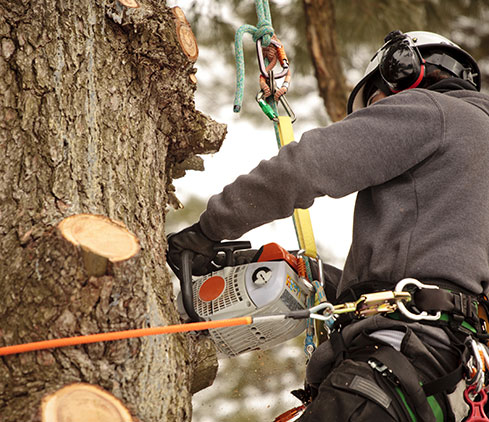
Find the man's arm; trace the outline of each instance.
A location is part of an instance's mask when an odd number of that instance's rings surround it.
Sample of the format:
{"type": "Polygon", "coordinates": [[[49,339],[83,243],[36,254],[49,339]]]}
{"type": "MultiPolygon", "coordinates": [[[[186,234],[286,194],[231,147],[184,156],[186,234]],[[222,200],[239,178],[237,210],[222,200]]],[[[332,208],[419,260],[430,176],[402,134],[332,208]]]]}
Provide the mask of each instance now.
{"type": "Polygon", "coordinates": [[[411,90],[387,98],[367,108],[354,113],[341,122],[304,133],[299,143],[294,142],[282,148],[277,156],[262,162],[248,174],[239,177],[219,194],[210,198],[206,211],[199,217],[202,230],[210,239],[217,240],[238,238],[248,231],[263,224],[292,215],[294,208],[309,208],[316,197],[322,196],[341,197],[368,187],[383,183],[405,172],[435,152],[443,141],[443,114],[430,93],[424,90],[411,90]]]}

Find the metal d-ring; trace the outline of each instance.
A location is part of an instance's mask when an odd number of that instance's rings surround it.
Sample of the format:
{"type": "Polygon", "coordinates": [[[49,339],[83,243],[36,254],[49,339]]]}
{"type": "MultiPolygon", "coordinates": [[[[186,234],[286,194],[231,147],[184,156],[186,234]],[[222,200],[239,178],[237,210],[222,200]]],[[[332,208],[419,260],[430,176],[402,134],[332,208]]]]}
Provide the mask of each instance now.
{"type": "MultiPolygon", "coordinates": [[[[399,311],[405,316],[410,319],[415,320],[439,320],[441,316],[441,312],[439,311],[434,315],[429,314],[428,312],[424,311],[418,314],[415,314],[408,310],[404,302],[400,300],[397,303],[399,311]]],[[[410,285],[414,285],[419,289],[439,289],[439,287],[434,285],[427,285],[422,283],[418,280],[413,278],[407,278],[398,282],[395,288],[395,292],[402,292],[406,286],[410,285]]]]}
{"type": "Polygon", "coordinates": [[[324,321],[328,321],[332,318],[334,318],[334,307],[331,303],[327,302],[324,302],[320,304],[313,307],[309,309],[310,313],[310,318],[316,319],[324,321]],[[328,315],[322,315],[315,313],[322,310],[324,314],[325,313],[328,315]]]}

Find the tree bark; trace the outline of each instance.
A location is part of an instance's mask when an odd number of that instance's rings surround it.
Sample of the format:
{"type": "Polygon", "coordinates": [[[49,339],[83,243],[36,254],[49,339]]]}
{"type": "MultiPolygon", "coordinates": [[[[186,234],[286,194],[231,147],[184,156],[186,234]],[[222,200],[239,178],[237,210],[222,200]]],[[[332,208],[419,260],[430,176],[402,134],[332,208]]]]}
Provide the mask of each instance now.
{"type": "MultiPolygon", "coordinates": [[[[195,110],[193,95],[196,88],[193,63],[182,49],[176,31],[174,15],[163,0],[138,0],[138,8],[129,8],[114,0],[39,0],[0,0],[0,196],[0,346],[61,337],[169,324],[179,322],[165,265],[165,205],[172,200],[171,184],[172,168],[197,154],[217,151],[225,137],[226,127],[195,110]],[[141,250],[135,257],[123,262],[109,262],[104,275],[87,273],[80,249],[61,237],[56,227],[63,218],[79,213],[98,214],[123,223],[139,240],[141,250]]],[[[101,343],[7,356],[0,359],[0,418],[1,422],[32,421],[43,397],[74,381],[99,385],[122,401],[134,416],[144,422],[187,421],[191,420],[191,391],[209,385],[216,370],[215,354],[208,340],[197,342],[187,335],[173,335],[101,343]],[[195,379],[198,372],[196,356],[206,356],[205,379],[195,379]]]]}
{"type": "Polygon", "coordinates": [[[328,114],[333,122],[343,119],[346,115],[347,89],[341,62],[341,58],[338,52],[336,37],[334,4],[334,0],[303,0],[303,4],[306,18],[306,32],[309,48],[315,71],[319,92],[328,114]]]}

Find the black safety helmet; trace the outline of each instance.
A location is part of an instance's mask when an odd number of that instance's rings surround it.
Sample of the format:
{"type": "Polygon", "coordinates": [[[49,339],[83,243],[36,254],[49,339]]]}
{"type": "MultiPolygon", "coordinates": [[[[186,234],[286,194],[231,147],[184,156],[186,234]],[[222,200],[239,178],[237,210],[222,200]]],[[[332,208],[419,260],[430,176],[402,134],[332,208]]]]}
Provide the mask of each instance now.
{"type": "Polygon", "coordinates": [[[388,95],[419,86],[425,78],[427,65],[432,65],[451,74],[455,77],[470,81],[479,92],[481,85],[481,80],[479,67],[473,58],[456,44],[444,37],[434,33],[423,31],[415,31],[404,33],[397,30],[388,34],[384,40],[384,44],[375,54],[371,60],[362,79],[357,83],[349,97],[347,108],[347,114],[367,106],[367,101],[373,92],[379,89],[388,95]]]}

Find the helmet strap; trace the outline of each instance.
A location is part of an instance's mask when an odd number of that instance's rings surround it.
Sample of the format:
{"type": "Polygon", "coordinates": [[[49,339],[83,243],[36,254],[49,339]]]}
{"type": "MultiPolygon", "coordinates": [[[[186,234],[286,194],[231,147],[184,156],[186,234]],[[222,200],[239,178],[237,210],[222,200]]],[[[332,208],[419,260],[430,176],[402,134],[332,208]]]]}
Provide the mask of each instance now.
{"type": "Polygon", "coordinates": [[[463,65],[452,57],[446,54],[440,53],[433,53],[425,58],[425,61],[430,64],[434,65],[450,73],[456,77],[461,78],[469,82],[475,86],[474,77],[478,74],[473,74],[471,68],[464,67],[463,65]]]}

